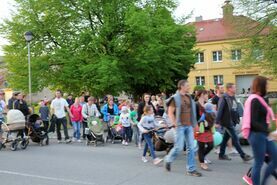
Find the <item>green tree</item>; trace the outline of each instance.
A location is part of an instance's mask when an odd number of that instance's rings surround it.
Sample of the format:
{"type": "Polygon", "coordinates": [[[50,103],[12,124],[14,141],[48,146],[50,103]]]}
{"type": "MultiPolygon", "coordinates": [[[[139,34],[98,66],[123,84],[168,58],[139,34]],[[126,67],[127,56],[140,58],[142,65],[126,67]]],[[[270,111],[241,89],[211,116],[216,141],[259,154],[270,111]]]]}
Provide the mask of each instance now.
{"type": "Polygon", "coordinates": [[[261,67],[265,70],[266,73],[271,75],[277,79],[277,15],[277,4],[272,0],[267,1],[257,0],[235,0],[233,1],[238,10],[238,12],[245,15],[251,19],[239,19],[238,28],[241,33],[241,36],[250,38],[250,41],[245,43],[241,46],[244,51],[244,59],[242,60],[242,64],[247,67],[254,64],[261,67]]]}
{"type": "Polygon", "coordinates": [[[11,43],[4,48],[5,58],[10,74],[8,79],[12,87],[27,91],[28,84],[27,72],[27,49],[23,36],[24,32],[30,30],[36,35],[31,43],[32,57],[32,90],[36,91],[45,87],[60,88],[68,92],[78,93],[82,90],[89,90],[95,95],[101,95],[109,93],[116,94],[124,91],[138,96],[144,92],[154,92],[165,91],[172,92],[175,88],[178,79],[186,78],[190,68],[193,66],[195,54],[193,50],[196,41],[193,26],[177,24],[171,16],[172,12],[176,6],[173,0],[150,0],[146,1],[138,0],[100,0],[96,1],[88,0],[77,1],[69,0],[58,1],[54,0],[17,0],[17,11],[10,20],[6,20],[1,27],[1,32],[11,43]]]}

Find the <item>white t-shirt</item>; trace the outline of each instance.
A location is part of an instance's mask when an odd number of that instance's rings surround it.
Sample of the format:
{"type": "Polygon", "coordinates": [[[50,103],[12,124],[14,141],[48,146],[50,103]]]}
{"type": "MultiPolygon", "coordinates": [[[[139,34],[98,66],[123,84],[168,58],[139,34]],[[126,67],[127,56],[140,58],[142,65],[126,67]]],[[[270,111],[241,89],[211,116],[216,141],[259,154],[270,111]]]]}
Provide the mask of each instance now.
{"type": "Polygon", "coordinates": [[[65,99],[63,98],[55,98],[52,102],[51,104],[51,108],[54,109],[54,113],[59,119],[65,117],[66,115],[65,111],[65,107],[68,107],[69,105],[65,99]]]}

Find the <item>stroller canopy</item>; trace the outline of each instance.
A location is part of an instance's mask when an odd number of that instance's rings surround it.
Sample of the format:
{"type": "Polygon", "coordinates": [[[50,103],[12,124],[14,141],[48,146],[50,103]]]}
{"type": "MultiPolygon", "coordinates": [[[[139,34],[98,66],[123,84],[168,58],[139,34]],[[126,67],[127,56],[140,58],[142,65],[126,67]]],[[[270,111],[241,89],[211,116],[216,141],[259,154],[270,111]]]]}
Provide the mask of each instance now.
{"type": "Polygon", "coordinates": [[[23,123],[25,124],[25,117],[21,111],[20,110],[12,109],[13,110],[9,110],[7,114],[7,124],[23,123]]]}

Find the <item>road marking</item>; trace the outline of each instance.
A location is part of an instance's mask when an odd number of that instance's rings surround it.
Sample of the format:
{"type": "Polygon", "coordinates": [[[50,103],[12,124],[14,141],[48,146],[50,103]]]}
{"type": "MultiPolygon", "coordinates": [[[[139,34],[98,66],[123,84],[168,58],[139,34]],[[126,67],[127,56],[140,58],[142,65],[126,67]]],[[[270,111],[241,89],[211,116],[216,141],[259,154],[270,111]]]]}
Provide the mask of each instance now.
{"type": "Polygon", "coordinates": [[[16,172],[10,171],[0,170],[0,174],[3,174],[14,175],[28,177],[47,180],[53,181],[57,181],[69,183],[75,184],[88,185],[94,185],[96,184],[88,182],[72,180],[68,179],[59,178],[43,176],[36,175],[23,173],[16,172]]]}

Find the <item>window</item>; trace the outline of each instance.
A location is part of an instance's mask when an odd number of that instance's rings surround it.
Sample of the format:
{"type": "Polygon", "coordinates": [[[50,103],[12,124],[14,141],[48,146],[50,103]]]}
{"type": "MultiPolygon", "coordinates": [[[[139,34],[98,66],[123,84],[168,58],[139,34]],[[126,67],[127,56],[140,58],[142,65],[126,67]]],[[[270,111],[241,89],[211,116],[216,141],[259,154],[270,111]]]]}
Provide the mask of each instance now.
{"type": "Polygon", "coordinates": [[[232,56],[232,60],[235,61],[241,60],[241,50],[240,49],[238,50],[232,50],[231,52],[232,56]]]}
{"type": "Polygon", "coordinates": [[[205,84],[205,77],[203,76],[198,76],[200,77],[196,77],[196,85],[200,85],[204,86],[205,84]]]}
{"type": "Polygon", "coordinates": [[[214,85],[223,84],[223,75],[217,75],[215,76],[214,77],[214,85]]]}
{"type": "Polygon", "coordinates": [[[257,60],[262,60],[264,56],[263,57],[263,53],[261,49],[255,48],[257,49],[253,49],[252,54],[253,58],[257,60]]]}
{"type": "Polygon", "coordinates": [[[196,63],[203,63],[204,61],[204,53],[202,52],[198,53],[196,55],[196,63]]]}
{"type": "Polygon", "coordinates": [[[222,51],[213,51],[213,61],[216,62],[222,61],[222,51]]]}

